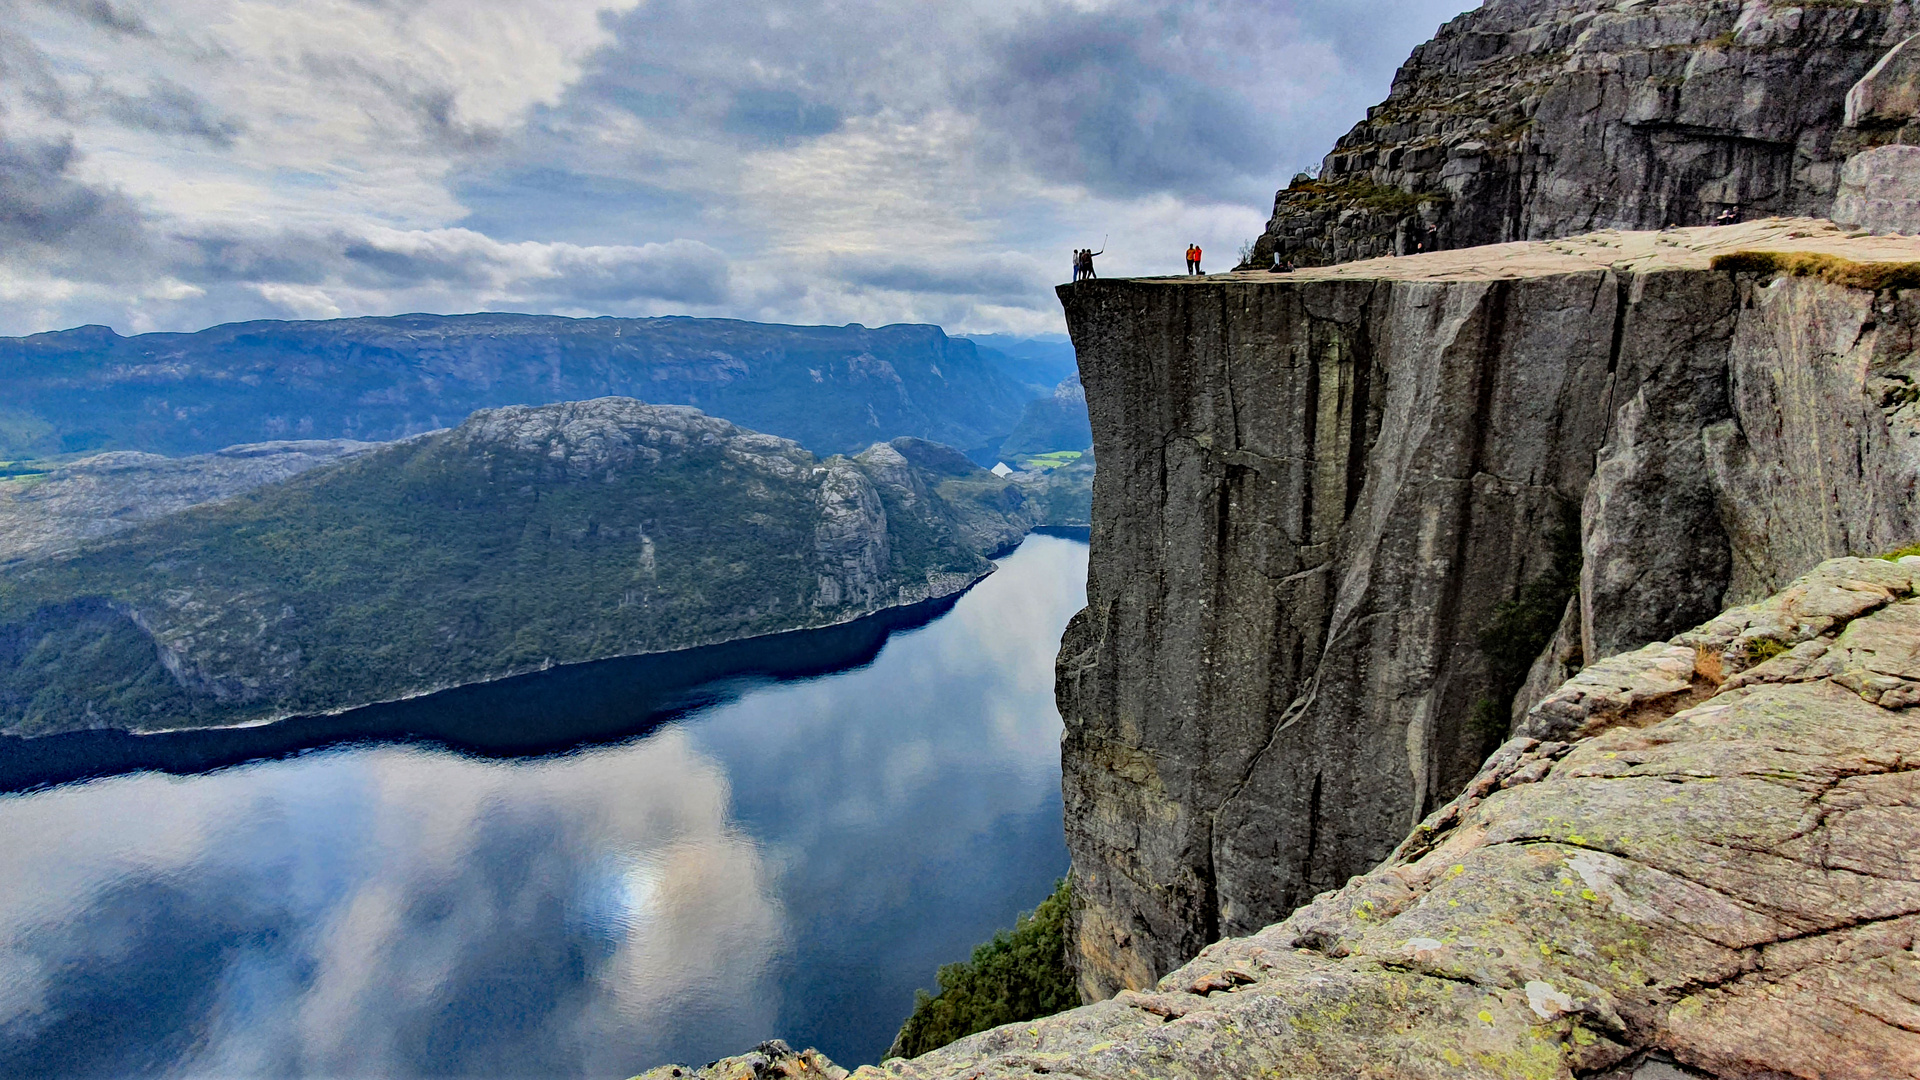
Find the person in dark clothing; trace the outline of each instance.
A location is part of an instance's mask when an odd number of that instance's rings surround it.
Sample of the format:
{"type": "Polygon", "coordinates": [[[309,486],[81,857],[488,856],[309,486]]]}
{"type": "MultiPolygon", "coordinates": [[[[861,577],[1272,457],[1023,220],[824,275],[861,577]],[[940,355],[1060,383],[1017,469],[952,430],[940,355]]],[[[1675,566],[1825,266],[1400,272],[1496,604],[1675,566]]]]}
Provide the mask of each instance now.
{"type": "Polygon", "coordinates": [[[1093,258],[1098,255],[1103,254],[1104,250],[1098,251],[1093,251],[1089,249],[1078,249],[1075,255],[1075,281],[1098,278],[1094,269],[1093,258]]]}
{"type": "Polygon", "coordinates": [[[1728,225],[1738,223],[1740,217],[1738,203],[1722,211],[1715,219],[1714,225],[1728,225]]]}

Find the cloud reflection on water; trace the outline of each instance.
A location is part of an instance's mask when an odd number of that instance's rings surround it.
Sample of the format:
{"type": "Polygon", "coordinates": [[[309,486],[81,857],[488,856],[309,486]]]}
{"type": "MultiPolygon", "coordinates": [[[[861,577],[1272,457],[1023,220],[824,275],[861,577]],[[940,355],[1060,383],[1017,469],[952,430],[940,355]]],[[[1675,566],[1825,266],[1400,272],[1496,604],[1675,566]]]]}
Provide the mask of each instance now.
{"type": "Polygon", "coordinates": [[[144,773],[0,799],[0,1051],[0,1075],[298,1076],[627,1075],[650,1062],[704,1060],[778,1034],[858,1057],[876,1054],[931,971],[1036,901],[1063,867],[1051,667],[1061,625],[1084,602],[1085,546],[1036,536],[941,621],[894,639],[868,668],[807,682],[765,687],[637,742],[557,758],[503,763],[402,746],[352,747],[183,779],[144,773]]]}
{"type": "Polygon", "coordinates": [[[0,1074],[125,1072],[188,1075],[495,1075],[617,1072],[639,1057],[675,1049],[661,1034],[695,1024],[749,1039],[770,1028],[778,999],[767,966],[782,939],[782,916],[754,844],[729,824],[726,775],[677,728],[622,751],[507,767],[402,747],[364,748],[182,781],[143,774],[0,803],[10,843],[0,861],[0,955],[6,976],[0,1027],[0,1074]]]}

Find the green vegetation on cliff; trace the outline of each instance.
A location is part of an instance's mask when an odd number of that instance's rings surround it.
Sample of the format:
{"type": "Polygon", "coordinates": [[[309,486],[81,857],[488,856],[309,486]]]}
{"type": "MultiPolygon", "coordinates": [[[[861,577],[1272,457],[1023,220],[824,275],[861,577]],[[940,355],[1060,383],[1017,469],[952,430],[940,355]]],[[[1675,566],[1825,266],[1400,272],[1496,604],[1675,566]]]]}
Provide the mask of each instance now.
{"type": "Polygon", "coordinates": [[[1032,912],[1019,918],[1013,931],[1002,931],[973,951],[970,961],[942,966],[937,973],[938,996],[917,991],[914,1011],[903,1026],[888,1056],[913,1057],[947,1045],[963,1037],[1004,1024],[1048,1016],[1080,1004],[1074,983],[1066,965],[1065,925],[1069,902],[1069,885],[1064,881],[1032,912]]]}
{"type": "Polygon", "coordinates": [[[1709,263],[1712,270],[1814,278],[1841,286],[1873,290],[1892,289],[1908,289],[1920,287],[1920,262],[1861,262],[1826,253],[1801,252],[1740,251],[1713,257],[1709,263]]]}
{"type": "Polygon", "coordinates": [[[41,734],[99,725],[135,729],[227,723],[338,709],[570,662],[673,649],[836,622],[957,590],[991,569],[983,554],[1016,541],[1026,528],[1018,492],[947,449],[909,439],[875,446],[856,459],[818,459],[795,443],[744,430],[691,409],[607,400],[482,411],[455,430],[409,440],[218,503],[162,518],[63,559],[34,562],[0,576],[0,733],[41,734]]]}

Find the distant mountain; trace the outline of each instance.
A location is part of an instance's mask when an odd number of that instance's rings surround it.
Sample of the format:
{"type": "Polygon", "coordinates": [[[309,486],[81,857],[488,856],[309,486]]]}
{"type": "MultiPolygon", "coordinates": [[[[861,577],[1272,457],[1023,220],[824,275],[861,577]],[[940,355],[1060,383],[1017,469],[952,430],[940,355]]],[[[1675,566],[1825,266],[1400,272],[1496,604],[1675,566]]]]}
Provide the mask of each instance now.
{"type": "Polygon", "coordinates": [[[1011,431],[1034,392],[1025,373],[1035,361],[986,354],[972,342],[925,325],[808,327],[680,317],[628,319],[479,314],[228,324],[196,333],[123,336],[99,326],[0,340],[0,458],[46,456],[107,449],[179,455],[209,452],[232,444],[287,439],[389,440],[452,425],[478,408],[619,396],[693,407],[822,452],[848,452],[898,436],[919,437],[969,450],[988,445],[1011,431]]]}
{"type": "Polygon", "coordinates": [[[1000,454],[1004,457],[1044,454],[1057,451],[1088,450],[1093,443],[1086,395],[1077,373],[1060,383],[1050,396],[1028,401],[1019,424],[1001,443],[1000,454]]]}
{"type": "Polygon", "coordinates": [[[884,608],[952,594],[991,570],[987,555],[1015,544],[1030,524],[1019,488],[978,469],[950,448],[907,437],[873,445],[854,457],[818,458],[792,441],[750,431],[692,409],[614,399],[480,411],[457,428],[369,450],[230,499],[151,520],[74,554],[23,563],[0,575],[0,734],[33,735],[97,726],[142,730],[244,722],[339,709],[571,662],[672,649],[850,620],[884,608]]]}
{"type": "Polygon", "coordinates": [[[1078,374],[1076,354],[1071,342],[1063,334],[1057,337],[1025,338],[1011,335],[975,334],[965,337],[993,355],[989,358],[1018,380],[1035,388],[1037,396],[1044,396],[1046,389],[1078,374]]]}

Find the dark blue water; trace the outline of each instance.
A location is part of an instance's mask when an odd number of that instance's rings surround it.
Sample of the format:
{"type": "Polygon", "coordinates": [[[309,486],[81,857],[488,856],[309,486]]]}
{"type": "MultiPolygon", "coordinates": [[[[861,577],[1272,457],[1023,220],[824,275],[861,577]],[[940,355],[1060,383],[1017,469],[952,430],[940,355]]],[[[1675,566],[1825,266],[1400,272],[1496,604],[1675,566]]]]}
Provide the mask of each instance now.
{"type": "MultiPolygon", "coordinates": [[[[626,1076],[663,1061],[701,1063],[772,1037],[818,1047],[845,1064],[876,1060],[932,973],[1041,900],[1064,868],[1052,662],[1065,621],[1084,603],[1086,547],[1076,541],[1035,535],[946,613],[915,629],[893,632],[869,663],[816,678],[673,688],[681,707],[634,713],[635,738],[612,742],[598,719],[594,743],[570,753],[514,758],[417,743],[365,742],[185,776],[146,770],[0,798],[0,1075],[253,1076],[626,1076]]],[[[633,672],[613,667],[591,684],[544,683],[550,711],[576,692],[584,710],[604,710],[633,672]]],[[[488,695],[469,691],[457,706],[486,728],[488,695]]],[[[653,702],[659,688],[632,684],[632,700],[653,702]]]]}

